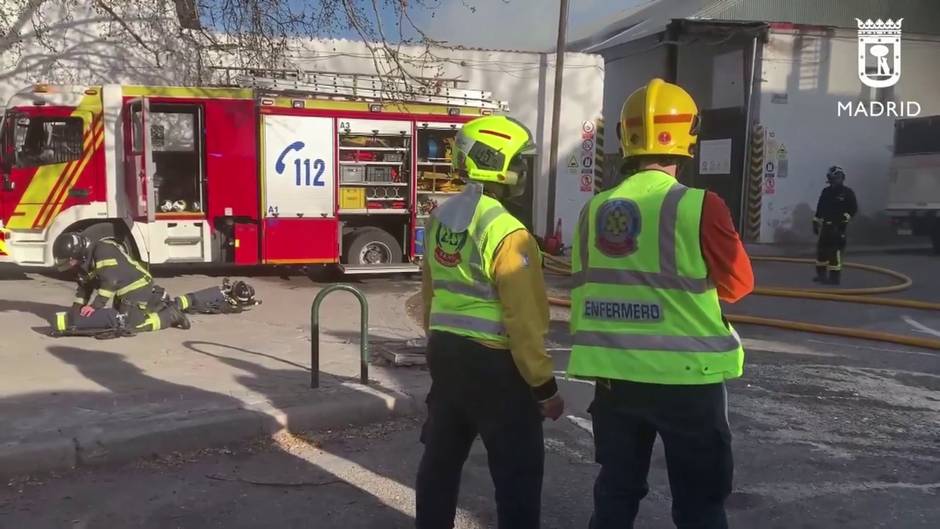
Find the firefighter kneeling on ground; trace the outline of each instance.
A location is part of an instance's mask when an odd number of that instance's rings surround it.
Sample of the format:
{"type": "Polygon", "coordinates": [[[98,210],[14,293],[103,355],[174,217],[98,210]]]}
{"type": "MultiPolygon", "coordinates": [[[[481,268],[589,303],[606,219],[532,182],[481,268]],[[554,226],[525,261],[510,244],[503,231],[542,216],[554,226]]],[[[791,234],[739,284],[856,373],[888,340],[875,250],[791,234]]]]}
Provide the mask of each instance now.
{"type": "Polygon", "coordinates": [[[66,232],[54,242],[53,251],[56,267],[61,270],[75,269],[78,285],[71,310],[57,313],[53,325],[53,336],[75,335],[103,337],[115,337],[143,331],[154,331],[171,327],[190,329],[191,323],[184,312],[234,312],[245,306],[257,304],[250,286],[236,284],[241,301],[232,297],[233,288],[225,283],[222,288],[209,288],[171,300],[161,287],[154,285],[151,275],[142,265],[127,254],[120,242],[112,238],[105,238],[93,243],[81,233],[66,232]],[[110,301],[114,307],[107,307],[110,301]]]}
{"type": "Polygon", "coordinates": [[[846,246],[846,230],[848,223],[857,213],[857,199],[852,189],[844,185],[845,173],[840,166],[831,166],[827,173],[828,186],[824,188],[819,198],[813,224],[814,234],[818,235],[816,274],[814,281],[838,286],[841,282],[842,256],[846,246]]]}

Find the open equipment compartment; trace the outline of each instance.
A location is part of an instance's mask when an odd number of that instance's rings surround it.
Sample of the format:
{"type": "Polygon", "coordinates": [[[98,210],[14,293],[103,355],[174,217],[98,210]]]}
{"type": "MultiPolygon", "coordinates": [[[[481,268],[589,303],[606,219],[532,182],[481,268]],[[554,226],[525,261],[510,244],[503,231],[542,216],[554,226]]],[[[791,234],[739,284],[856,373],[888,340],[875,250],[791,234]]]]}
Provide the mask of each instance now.
{"type": "Polygon", "coordinates": [[[432,211],[450,198],[463,191],[464,183],[458,176],[452,164],[454,145],[457,133],[462,125],[458,123],[438,122],[418,122],[416,127],[417,165],[417,212],[414,233],[415,246],[414,251],[416,257],[423,257],[424,250],[423,246],[424,230],[432,211]]]}
{"type": "Polygon", "coordinates": [[[409,246],[411,242],[408,236],[413,208],[413,122],[393,119],[337,119],[339,185],[339,207],[337,211],[341,224],[342,251],[341,264],[345,271],[354,273],[357,268],[384,267],[407,267],[411,270],[409,246]]]}

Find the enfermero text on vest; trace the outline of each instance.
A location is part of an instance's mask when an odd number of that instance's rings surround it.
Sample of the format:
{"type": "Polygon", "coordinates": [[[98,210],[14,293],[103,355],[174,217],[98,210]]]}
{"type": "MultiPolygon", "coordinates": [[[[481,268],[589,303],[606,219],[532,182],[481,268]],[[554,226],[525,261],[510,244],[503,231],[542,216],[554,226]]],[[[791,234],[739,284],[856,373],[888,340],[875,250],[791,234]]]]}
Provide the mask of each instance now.
{"type": "Polygon", "coordinates": [[[591,319],[646,322],[657,322],[662,320],[662,310],[660,304],[656,303],[601,300],[595,300],[585,299],[584,317],[591,319]]]}

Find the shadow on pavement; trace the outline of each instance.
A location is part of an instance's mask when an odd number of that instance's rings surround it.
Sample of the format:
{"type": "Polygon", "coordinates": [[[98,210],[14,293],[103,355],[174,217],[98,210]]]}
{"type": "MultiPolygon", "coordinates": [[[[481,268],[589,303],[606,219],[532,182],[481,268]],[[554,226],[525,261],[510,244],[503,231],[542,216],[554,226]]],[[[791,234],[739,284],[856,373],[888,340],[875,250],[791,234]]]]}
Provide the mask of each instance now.
{"type": "Polygon", "coordinates": [[[5,264],[0,264],[0,281],[13,280],[26,280],[30,279],[28,275],[26,275],[24,269],[15,265],[3,263],[5,264]]]}
{"type": "MultiPolygon", "coordinates": [[[[23,300],[12,300],[0,299],[0,313],[5,312],[23,312],[33,314],[49,322],[55,318],[55,313],[59,311],[66,310],[66,306],[33,301],[23,300]]],[[[32,329],[39,333],[41,329],[49,330],[49,327],[35,327],[32,329]]]]}
{"type": "MultiPolygon", "coordinates": [[[[197,353],[217,360],[225,364],[250,374],[250,376],[238,377],[238,382],[247,388],[267,395],[270,402],[280,409],[290,406],[277,391],[283,391],[286,386],[311,391],[310,395],[315,396],[318,391],[310,388],[310,366],[268,354],[220,343],[199,341],[184,341],[183,346],[197,353]],[[293,369],[272,369],[250,361],[210,352],[206,350],[213,347],[235,351],[245,354],[269,359],[289,366],[293,369]]],[[[325,372],[321,368],[320,388],[331,388],[344,384],[359,384],[359,376],[348,376],[325,372]]],[[[382,386],[380,382],[371,377],[368,388],[391,395],[390,391],[382,386]]]]}
{"type": "MultiPolygon", "coordinates": [[[[168,451],[194,449],[232,444],[223,431],[215,432],[209,427],[179,431],[180,423],[228,410],[257,418],[257,436],[276,430],[277,419],[264,413],[245,409],[243,401],[231,396],[153,377],[120,354],[78,347],[48,346],[48,353],[77,370],[88,381],[74,384],[77,389],[23,394],[0,399],[0,411],[5,427],[1,444],[66,437],[74,440],[79,464],[100,463],[103,458],[142,443],[154,457],[141,459],[110,471],[106,465],[95,472],[76,472],[68,478],[91,483],[68,489],[69,501],[32,499],[9,487],[0,492],[0,526],[46,528],[69,526],[96,527],[263,527],[268,525],[262,513],[275,509],[295,522],[280,527],[309,527],[312,519],[324,522],[323,527],[408,527],[414,524],[410,517],[386,506],[367,491],[343,483],[318,465],[277,447],[259,457],[267,460],[280,457],[279,471],[264,465],[224,465],[220,470],[224,475],[186,476],[165,470],[182,456],[168,451]],[[328,522],[333,516],[356,518],[339,507],[352,503],[369,504],[381,517],[367,525],[328,522]],[[129,432],[138,433],[143,429],[166,427],[165,432],[148,440],[107,435],[129,427],[129,432]],[[308,507],[314,501],[324,509],[312,518],[308,507]],[[270,482],[272,486],[258,486],[251,481],[270,482]],[[291,486],[297,482],[311,484],[298,489],[291,486]],[[351,497],[349,486],[358,491],[351,497]]],[[[269,369],[246,361],[210,355],[251,374],[237,379],[247,388],[266,394],[275,406],[292,404],[278,397],[283,384],[305,384],[307,371],[269,369]]],[[[325,398],[335,398],[354,390],[338,385],[322,393],[325,398]]]]}

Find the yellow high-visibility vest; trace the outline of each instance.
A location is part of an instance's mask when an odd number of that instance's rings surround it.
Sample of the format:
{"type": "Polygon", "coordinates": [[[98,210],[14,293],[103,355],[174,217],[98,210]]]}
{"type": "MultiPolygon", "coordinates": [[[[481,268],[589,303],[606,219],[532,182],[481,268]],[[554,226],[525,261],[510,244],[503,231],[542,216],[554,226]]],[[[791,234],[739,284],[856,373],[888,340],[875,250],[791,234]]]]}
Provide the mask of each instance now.
{"type": "Polygon", "coordinates": [[[618,186],[594,197],[582,212],[573,251],[572,270],[574,281],[571,308],[571,329],[574,341],[567,374],[577,377],[593,377],[672,385],[708,384],[742,376],[744,353],[738,335],[723,317],[716,289],[708,278],[708,271],[700,246],[700,223],[705,196],[705,190],[686,188],[665,172],[644,171],[631,176],[618,186]]]}
{"type": "Polygon", "coordinates": [[[428,328],[447,332],[508,347],[508,338],[503,323],[503,313],[491,271],[494,255],[502,240],[510,234],[525,227],[496,200],[481,194],[467,191],[453,198],[432,213],[429,226],[425,233],[425,256],[432,281],[433,297],[428,328]],[[474,208],[472,218],[465,230],[453,231],[439,219],[442,208],[474,208]]]}

